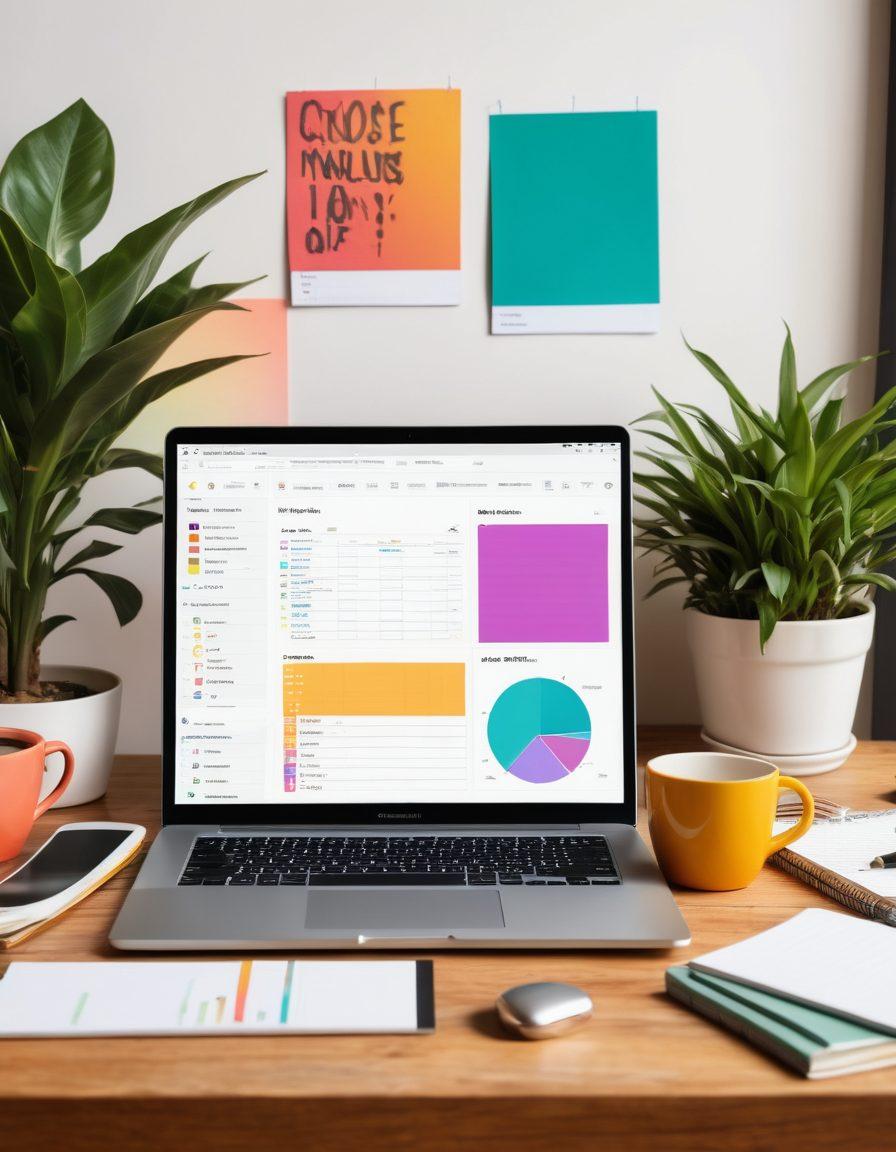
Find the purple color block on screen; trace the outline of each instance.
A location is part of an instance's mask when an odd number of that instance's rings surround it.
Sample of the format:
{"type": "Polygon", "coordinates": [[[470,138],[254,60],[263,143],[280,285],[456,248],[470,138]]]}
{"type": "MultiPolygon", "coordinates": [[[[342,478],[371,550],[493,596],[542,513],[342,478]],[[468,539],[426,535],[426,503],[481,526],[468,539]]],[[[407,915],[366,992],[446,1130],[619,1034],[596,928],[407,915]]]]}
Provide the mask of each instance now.
{"type": "Polygon", "coordinates": [[[478,526],[479,641],[483,643],[582,643],[609,641],[608,581],[608,532],[606,524],[535,525],[491,524],[478,526]]]}
{"type": "Polygon", "coordinates": [[[562,763],[551,752],[539,737],[531,741],[507,769],[510,774],[530,783],[549,783],[566,777],[569,773],[562,763]]]}

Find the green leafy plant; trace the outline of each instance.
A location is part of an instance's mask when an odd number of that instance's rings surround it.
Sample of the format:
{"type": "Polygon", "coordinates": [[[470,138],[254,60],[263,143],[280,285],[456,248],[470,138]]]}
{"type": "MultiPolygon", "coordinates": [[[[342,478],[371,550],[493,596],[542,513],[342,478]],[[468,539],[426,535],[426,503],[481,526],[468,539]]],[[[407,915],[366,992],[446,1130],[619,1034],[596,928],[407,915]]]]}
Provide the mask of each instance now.
{"type": "Polygon", "coordinates": [[[40,696],[39,648],[50,631],[74,618],[68,615],[44,616],[49,586],[80,575],[93,581],[109,598],[122,626],[135,618],[143,600],[137,587],[120,576],[90,565],[122,547],[96,538],[76,548],[78,534],[95,527],[133,535],[159,522],[158,497],[133,507],[100,509],[78,524],[75,515],[86,482],[115,469],[139,468],[161,478],[161,457],[116,446],[121,434],[150,402],[196,378],[245,357],[234,355],[207,359],[153,374],[151,369],[168,347],[197,320],[215,310],[238,308],[224,299],[244,284],[192,285],[200,259],[153,287],[158,270],[171,245],[197,217],[260,173],[225,182],[134,230],[82,269],[81,241],[102,219],[112,194],[115,150],[107,127],[82,99],[16,143],[0,172],[0,683],[7,694],[22,698],[40,696]]]}
{"type": "Polygon", "coordinates": [[[896,389],[889,390],[865,415],[842,424],[843,397],[831,395],[836,384],[871,355],[830,369],[798,389],[794,348],[788,327],[780,363],[778,408],[774,414],[751,403],[713,359],[688,345],[689,350],[727,393],[734,426],[727,429],[694,404],[672,404],[657,392],[661,408],[642,418],[658,447],[637,453],[655,470],[636,473],[640,501],[653,517],[636,519],[638,545],[646,552],[660,554],[650,595],[677,583],[689,584],[686,605],[711,615],[759,620],[762,649],[781,620],[829,620],[862,611],[861,598],[871,585],[893,590],[896,581],[882,570],[896,557],[896,442],[887,435],[896,423],[896,389]]]}

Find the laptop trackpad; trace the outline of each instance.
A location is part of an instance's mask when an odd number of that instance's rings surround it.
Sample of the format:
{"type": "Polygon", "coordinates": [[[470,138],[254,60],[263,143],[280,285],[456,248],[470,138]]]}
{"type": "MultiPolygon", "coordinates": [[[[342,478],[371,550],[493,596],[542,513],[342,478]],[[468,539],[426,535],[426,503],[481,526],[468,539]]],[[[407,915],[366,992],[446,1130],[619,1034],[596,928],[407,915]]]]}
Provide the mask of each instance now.
{"type": "Polygon", "coordinates": [[[309,929],[371,930],[441,929],[446,934],[456,929],[493,928],[505,926],[499,892],[470,890],[454,891],[423,889],[411,891],[406,889],[383,891],[311,891],[308,896],[305,925],[309,929]]]}

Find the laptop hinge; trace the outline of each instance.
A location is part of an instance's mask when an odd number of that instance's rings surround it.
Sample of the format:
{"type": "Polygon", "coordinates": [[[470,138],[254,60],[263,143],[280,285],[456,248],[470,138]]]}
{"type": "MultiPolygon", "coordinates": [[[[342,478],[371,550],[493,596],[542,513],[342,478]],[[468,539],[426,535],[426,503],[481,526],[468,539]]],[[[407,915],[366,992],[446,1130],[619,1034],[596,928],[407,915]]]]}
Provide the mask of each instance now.
{"type": "Polygon", "coordinates": [[[461,828],[465,834],[475,835],[482,829],[511,833],[519,831],[540,833],[546,832],[576,831],[582,828],[580,824],[490,824],[478,826],[451,824],[444,825],[430,824],[352,824],[342,823],[331,825],[306,825],[294,823],[232,826],[220,825],[218,831],[229,834],[254,833],[273,831],[338,832],[366,831],[370,830],[387,831],[401,830],[409,833],[425,831],[448,831],[457,833],[461,828]]]}

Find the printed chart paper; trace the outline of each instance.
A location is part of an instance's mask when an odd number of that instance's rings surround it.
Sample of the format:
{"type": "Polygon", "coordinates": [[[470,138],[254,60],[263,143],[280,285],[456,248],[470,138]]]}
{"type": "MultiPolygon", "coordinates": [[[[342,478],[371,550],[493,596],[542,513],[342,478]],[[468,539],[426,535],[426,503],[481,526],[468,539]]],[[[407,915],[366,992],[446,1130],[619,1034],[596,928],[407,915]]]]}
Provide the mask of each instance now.
{"type": "Polygon", "coordinates": [[[657,158],[657,118],[655,112],[521,114],[490,116],[490,156],[492,243],[492,334],[656,332],[659,326],[659,268],[657,158]]]}
{"type": "Polygon", "coordinates": [[[0,983],[0,1036],[221,1035],[295,1033],[403,1033],[434,1029],[432,965],[429,961],[371,961],[357,962],[244,960],[240,961],[121,961],[98,963],[12,962],[0,983]]]}
{"type": "Polygon", "coordinates": [[[172,391],[149,406],[121,436],[121,445],[150,452],[161,452],[166,434],[173,427],[197,425],[278,425],[288,423],[288,389],[286,323],[287,308],[284,299],[234,299],[244,311],[228,310],[207,314],[183,334],[154,366],[153,373],[203,359],[239,354],[253,357],[213,371],[172,391]]]}
{"type": "Polygon", "coordinates": [[[454,305],[460,303],[460,91],[450,89],[305,91],[287,94],[287,224],[293,306],[354,305],[454,305]]]}

